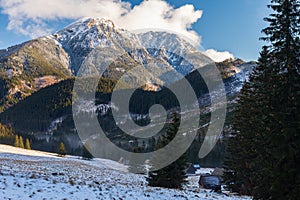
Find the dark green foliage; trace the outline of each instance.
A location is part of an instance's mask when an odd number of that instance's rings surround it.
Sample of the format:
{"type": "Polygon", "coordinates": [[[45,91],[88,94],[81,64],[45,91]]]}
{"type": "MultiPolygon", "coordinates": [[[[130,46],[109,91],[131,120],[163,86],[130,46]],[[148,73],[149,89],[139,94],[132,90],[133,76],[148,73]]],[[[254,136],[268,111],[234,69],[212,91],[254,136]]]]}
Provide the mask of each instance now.
{"type": "Polygon", "coordinates": [[[58,151],[58,155],[61,157],[63,157],[67,154],[64,143],[62,142],[61,141],[58,151]]]}
{"type": "Polygon", "coordinates": [[[25,149],[30,150],[31,150],[31,147],[29,139],[27,137],[25,144],[25,149]]]}
{"type": "MultiPolygon", "coordinates": [[[[68,153],[81,156],[82,152],[81,148],[72,148],[72,142],[70,142],[70,137],[77,139],[77,134],[73,120],[72,113],[72,92],[74,80],[70,78],[42,89],[32,94],[0,114],[0,121],[5,124],[9,124],[19,134],[26,138],[30,138],[32,148],[46,151],[57,152],[57,141],[63,141],[68,148],[68,153]],[[46,133],[51,123],[59,118],[64,121],[55,128],[49,141],[36,139],[35,134],[46,133]]],[[[145,91],[140,89],[136,90],[130,101],[130,111],[133,113],[146,114],[151,106],[155,104],[159,104],[164,105],[167,110],[179,106],[178,100],[173,95],[168,88],[162,88],[162,90],[157,92],[151,91],[145,91]]],[[[100,124],[103,129],[110,133],[109,136],[113,141],[122,141],[122,148],[130,151],[134,151],[128,142],[132,137],[122,133],[116,126],[112,118],[111,113],[98,118],[100,124]]],[[[116,80],[104,78],[100,78],[96,94],[96,104],[107,104],[110,100],[111,96],[111,92],[116,84],[116,80]]],[[[197,96],[199,97],[208,91],[198,71],[194,71],[186,77],[194,89],[197,96]]],[[[157,136],[148,141],[145,141],[147,148],[141,151],[150,152],[155,149],[157,136]]],[[[199,141],[193,150],[190,157],[198,158],[198,152],[201,145],[202,141],[199,141]]],[[[150,118],[134,121],[140,125],[144,125],[150,123],[150,118]]],[[[171,87],[177,90],[183,85],[183,80],[173,84],[171,87]]],[[[86,84],[79,85],[81,91],[87,92],[88,88],[86,84]]],[[[201,120],[201,125],[206,124],[209,120],[209,116],[201,116],[201,119],[208,118],[207,122],[201,120]]],[[[207,163],[212,163],[208,156],[204,161],[207,163]]],[[[128,90],[116,91],[122,93],[128,93],[128,90]]],[[[90,112],[85,114],[90,118],[90,112]]],[[[5,80],[17,82],[18,80],[5,80]]],[[[8,90],[4,87],[4,93],[8,90]]],[[[221,152],[217,148],[215,152],[221,152]]],[[[223,152],[218,158],[223,156],[223,152]]],[[[76,98],[78,94],[73,95],[76,98]]],[[[216,154],[211,154],[211,157],[216,154]]],[[[180,90],[185,91],[182,88],[180,90]]]]}
{"type": "MultiPolygon", "coordinates": [[[[0,74],[0,105],[2,105],[6,104],[7,100],[7,99],[6,95],[8,94],[8,90],[7,86],[6,81],[4,78],[3,80],[0,74]]],[[[4,106],[0,106],[0,111],[1,113],[4,109],[4,106]]]]}
{"type": "MultiPolygon", "coordinates": [[[[145,174],[146,170],[145,165],[146,164],[142,162],[138,162],[134,160],[134,157],[131,161],[130,159],[128,170],[129,172],[139,174],[145,174]]],[[[144,153],[142,152],[146,149],[145,148],[141,147],[138,146],[138,144],[134,144],[133,151],[135,153],[144,153]]],[[[137,140],[136,141],[137,143],[137,140]]]]}
{"type": "MultiPolygon", "coordinates": [[[[15,130],[19,133],[26,134],[29,132],[46,132],[51,122],[56,119],[63,116],[68,115],[72,115],[72,98],[76,98],[76,93],[73,97],[73,89],[74,79],[68,79],[40,90],[20,102],[15,106],[11,108],[0,114],[0,119],[2,123],[12,124],[15,130]]],[[[114,85],[112,80],[105,79],[101,79],[99,83],[102,86],[98,88],[96,95],[101,99],[106,98],[106,96],[102,92],[110,89],[104,89],[110,85],[114,85]]],[[[79,89],[85,92],[87,89],[84,84],[79,89]]]]}
{"type": "MultiPolygon", "coordinates": [[[[182,188],[183,184],[186,183],[186,179],[187,159],[186,154],[183,154],[181,157],[168,166],[163,168],[162,169],[149,172],[149,174],[147,178],[148,184],[149,186],[158,187],[173,188],[178,189],[182,188]]],[[[177,134],[180,123],[180,121],[176,113],[175,114],[174,112],[172,121],[167,129],[166,133],[158,140],[157,145],[157,149],[161,148],[170,143],[170,142],[176,135],[177,134]]],[[[176,149],[173,150],[176,151],[176,149]]]]}
{"type": "Polygon", "coordinates": [[[16,132],[26,134],[29,132],[37,132],[46,131],[52,121],[65,114],[71,111],[72,93],[73,81],[70,79],[48,87],[41,90],[35,93],[29,97],[24,100],[20,102],[15,106],[11,108],[0,114],[0,118],[1,122],[6,123],[12,124],[16,132]]]}
{"type": "Polygon", "coordinates": [[[14,143],[14,147],[20,147],[20,145],[19,136],[17,135],[15,135],[14,143]]]}
{"type": "Polygon", "coordinates": [[[155,137],[151,137],[150,139],[149,137],[148,144],[148,149],[146,149],[150,152],[153,152],[155,150],[156,146],[156,141],[155,137]]]}
{"type": "Polygon", "coordinates": [[[36,78],[47,76],[52,76],[59,80],[66,79],[72,77],[69,71],[66,67],[61,56],[63,53],[61,49],[51,40],[47,41],[40,39],[36,39],[10,48],[10,52],[6,55],[0,58],[0,84],[1,82],[0,95],[1,98],[0,103],[0,112],[14,105],[25,98],[30,95],[37,90],[34,83],[36,78]],[[11,89],[16,87],[21,91],[13,94],[8,91],[11,89]],[[18,74],[11,77],[5,71],[11,70],[18,74]]]}
{"type": "Polygon", "coordinates": [[[4,144],[13,145],[14,143],[14,133],[13,129],[4,125],[0,123],[0,144],[4,144]]]}
{"type": "MultiPolygon", "coordinates": [[[[57,144],[55,142],[60,139],[60,135],[64,137],[72,137],[77,134],[74,130],[75,127],[72,116],[72,96],[74,79],[68,79],[39,90],[14,106],[0,113],[0,121],[5,124],[10,124],[18,134],[20,134],[27,138],[31,137],[31,147],[41,150],[57,152],[57,144]],[[54,130],[53,139],[50,143],[39,141],[29,135],[30,134],[34,135],[36,133],[47,132],[51,122],[63,116],[63,123],[54,130]],[[53,141],[56,144],[52,144],[53,141]]],[[[131,99],[132,112],[139,111],[138,113],[145,113],[146,108],[158,103],[166,106],[168,110],[178,104],[176,98],[166,98],[170,93],[166,88],[161,91],[156,93],[152,91],[147,91],[137,90],[136,98],[131,99]],[[150,99],[144,98],[145,97],[155,97],[150,99]]],[[[116,81],[103,78],[99,82],[99,86],[95,95],[96,97],[96,104],[108,104],[111,97],[111,93],[105,93],[113,89],[108,87],[114,87],[116,81]]],[[[113,137],[118,136],[117,140],[123,139],[119,137],[120,133],[115,127],[114,121],[110,119],[110,114],[103,116],[99,116],[99,122],[102,128],[111,133],[110,136],[113,137]],[[112,134],[110,130],[115,130],[112,134]]],[[[87,92],[93,92],[91,91],[87,91],[88,87],[84,84],[79,85],[80,91],[87,92]]],[[[150,142],[147,152],[155,149],[154,143],[150,142]]],[[[191,75],[191,80],[197,80],[197,75],[191,75]]],[[[76,154],[81,156],[81,150],[77,150],[76,154]]],[[[125,90],[116,92],[124,93],[129,92],[125,90]]],[[[201,88],[201,86],[194,83],[195,87],[201,88]]],[[[73,149],[69,149],[69,153],[73,153],[73,149]]],[[[69,145],[66,140],[62,139],[67,145],[69,145]]],[[[88,118],[90,114],[86,113],[88,118]]],[[[130,138],[126,137],[126,139],[131,140],[130,138]]],[[[76,98],[76,94],[73,96],[76,98]]]]}
{"type": "Polygon", "coordinates": [[[85,160],[92,160],[94,158],[92,154],[91,154],[89,150],[91,147],[87,144],[86,143],[83,147],[82,152],[82,158],[85,160]]]}
{"type": "Polygon", "coordinates": [[[263,48],[258,66],[251,75],[248,82],[243,87],[239,100],[239,104],[234,119],[234,129],[227,148],[228,153],[227,158],[224,164],[226,169],[225,180],[230,189],[243,194],[251,195],[256,199],[297,199],[300,192],[300,175],[299,171],[300,145],[300,119],[300,74],[300,45],[299,41],[300,27],[300,2],[297,0],[272,0],[272,5],[269,6],[276,12],[265,20],[270,23],[269,27],[262,31],[267,35],[264,39],[270,42],[271,46],[263,48]]]}
{"type": "Polygon", "coordinates": [[[263,86],[265,79],[271,75],[267,73],[267,60],[263,57],[267,55],[267,50],[265,47],[261,55],[262,57],[259,64],[250,76],[249,81],[244,84],[239,99],[233,122],[234,130],[227,146],[228,156],[224,164],[228,171],[225,174],[225,178],[230,189],[238,193],[251,195],[256,177],[251,176],[252,172],[258,170],[256,164],[258,157],[257,148],[261,147],[263,139],[261,133],[264,129],[263,119],[265,111],[262,105],[267,100],[264,94],[267,90],[267,85],[263,86]]]}
{"type": "Polygon", "coordinates": [[[25,148],[24,144],[24,140],[22,136],[20,136],[19,139],[19,147],[24,149],[25,148]]]}

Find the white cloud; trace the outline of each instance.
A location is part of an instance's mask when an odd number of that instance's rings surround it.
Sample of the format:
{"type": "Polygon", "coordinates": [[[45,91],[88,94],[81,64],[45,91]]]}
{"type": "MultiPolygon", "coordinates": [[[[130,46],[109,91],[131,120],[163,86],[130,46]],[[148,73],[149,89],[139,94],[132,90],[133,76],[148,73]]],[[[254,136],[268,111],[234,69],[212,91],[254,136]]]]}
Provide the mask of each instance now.
{"type": "Polygon", "coordinates": [[[8,30],[13,30],[27,36],[34,38],[42,35],[51,33],[53,30],[47,26],[46,21],[54,21],[62,19],[76,19],[84,17],[106,17],[115,20],[121,18],[123,14],[129,13],[130,4],[119,1],[107,0],[51,0],[47,1],[43,0],[0,0],[0,5],[2,8],[2,13],[7,14],[9,18],[8,30]]]}
{"type": "MultiPolygon", "coordinates": [[[[101,17],[110,19],[118,26],[133,31],[133,30],[154,29],[167,30],[180,34],[190,42],[193,41],[195,46],[201,46],[201,37],[195,31],[191,30],[191,25],[196,22],[202,17],[202,10],[195,10],[193,5],[186,4],[178,8],[174,8],[164,0],[145,0],[138,5],[133,7],[130,3],[119,0],[8,0],[0,0],[0,5],[3,14],[7,14],[10,19],[6,29],[34,38],[51,33],[55,31],[46,23],[51,22],[59,22],[59,20],[66,19],[76,20],[85,17],[101,17]]],[[[214,50],[208,50],[204,53],[214,60],[219,61],[233,56],[228,52],[217,52],[214,50]]]]}
{"type": "Polygon", "coordinates": [[[130,30],[135,29],[146,29],[153,28],[170,30],[181,34],[193,41],[200,43],[200,38],[198,34],[190,29],[192,24],[196,22],[200,19],[202,15],[202,11],[195,10],[193,5],[185,5],[176,9],[175,9],[166,2],[161,0],[151,0],[149,1],[143,1],[140,5],[136,6],[131,10],[123,17],[117,20],[117,24],[123,24],[123,27],[130,30]]]}
{"type": "Polygon", "coordinates": [[[227,51],[221,52],[219,52],[213,49],[209,49],[203,52],[202,53],[210,58],[214,61],[217,62],[221,62],[223,61],[231,58],[234,59],[234,55],[227,51]]]}
{"type": "Polygon", "coordinates": [[[0,0],[0,5],[2,8],[2,13],[7,14],[9,18],[8,30],[13,30],[27,36],[34,38],[42,35],[51,33],[53,30],[45,24],[48,21],[53,21],[63,19],[73,19],[75,20],[84,17],[102,17],[111,19],[117,26],[131,30],[152,28],[171,30],[179,33],[191,39],[200,43],[200,38],[196,32],[190,30],[191,25],[200,19],[203,11],[195,10],[193,5],[185,5],[176,9],[163,0],[146,0],[132,8],[129,3],[118,0],[53,0],[49,1],[41,0],[0,0]]]}

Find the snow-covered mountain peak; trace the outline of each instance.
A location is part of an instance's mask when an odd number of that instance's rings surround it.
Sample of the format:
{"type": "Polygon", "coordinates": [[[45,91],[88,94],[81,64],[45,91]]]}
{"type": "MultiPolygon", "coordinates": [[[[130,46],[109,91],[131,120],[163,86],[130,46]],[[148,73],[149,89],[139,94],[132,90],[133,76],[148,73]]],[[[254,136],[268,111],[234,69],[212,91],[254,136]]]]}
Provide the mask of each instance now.
{"type": "Polygon", "coordinates": [[[56,40],[69,55],[71,59],[71,69],[76,73],[82,63],[90,53],[94,50],[99,47],[110,47],[115,49],[119,49],[125,46],[134,46],[129,43],[139,44],[139,40],[131,33],[127,31],[115,28],[114,23],[110,20],[102,18],[84,18],[75,22],[63,29],[50,36],[52,39],[56,40]]]}
{"type": "Polygon", "coordinates": [[[111,20],[103,18],[83,18],[79,20],[78,20],[64,28],[63,30],[67,30],[68,31],[76,29],[80,31],[80,30],[89,29],[93,27],[101,27],[109,30],[113,30],[115,27],[114,23],[111,20]]]}
{"type": "Polygon", "coordinates": [[[94,26],[99,27],[100,27],[109,31],[114,29],[115,27],[114,23],[110,20],[102,18],[91,18],[88,23],[87,25],[89,29],[90,28],[94,26]]]}
{"type": "Polygon", "coordinates": [[[108,33],[116,31],[114,23],[111,20],[103,18],[84,18],[74,23],[67,27],[66,28],[67,31],[70,32],[74,31],[76,33],[82,31],[84,32],[89,30],[90,29],[96,28],[97,29],[99,33],[108,33]]]}
{"type": "Polygon", "coordinates": [[[179,36],[174,33],[172,33],[165,31],[151,31],[147,32],[138,34],[142,44],[147,48],[158,48],[163,49],[167,48],[168,51],[179,55],[183,55],[183,52],[186,51],[192,52],[196,52],[197,50],[194,46],[179,36]]]}
{"type": "Polygon", "coordinates": [[[109,20],[102,18],[86,18],[79,20],[54,34],[53,35],[59,42],[63,43],[68,42],[72,40],[77,40],[75,41],[81,42],[86,39],[90,47],[95,47],[99,45],[100,43],[108,38],[114,33],[118,32],[115,28],[115,27],[114,23],[110,20],[109,20]]]}
{"type": "Polygon", "coordinates": [[[182,62],[184,55],[196,52],[196,48],[175,34],[164,31],[160,32],[152,31],[145,33],[136,34],[121,28],[117,28],[111,20],[102,18],[84,18],[75,22],[63,29],[50,36],[46,37],[53,39],[69,54],[71,61],[71,69],[76,74],[84,60],[93,52],[97,54],[98,50],[108,47],[115,50],[117,52],[122,52],[127,53],[125,60],[122,58],[126,66],[130,66],[136,62],[143,64],[147,63],[151,60],[156,59],[160,60],[170,68],[174,68],[179,72],[185,75],[189,73],[193,70],[193,66],[191,64],[182,62]],[[129,60],[126,58],[130,57],[129,60]]]}
{"type": "MultiPolygon", "coordinates": [[[[105,50],[106,57],[110,57],[112,58],[121,52],[122,56],[119,58],[122,68],[125,66],[134,66],[138,63],[144,65],[153,61],[160,63],[170,69],[174,69],[178,72],[185,76],[198,68],[205,66],[213,61],[198,51],[197,47],[189,43],[187,38],[182,37],[173,32],[170,32],[166,30],[152,30],[142,33],[131,32],[121,28],[116,27],[114,23],[111,20],[103,18],[82,18],[52,35],[47,37],[48,39],[52,39],[67,52],[70,58],[70,68],[75,75],[76,75],[82,64],[91,56],[94,58],[100,58],[105,50]]],[[[99,70],[99,66],[94,63],[95,70],[99,70]]],[[[90,59],[88,63],[92,63],[90,59]]],[[[117,66],[118,70],[121,67],[117,66]]],[[[125,69],[120,70],[124,71],[125,69]]]]}

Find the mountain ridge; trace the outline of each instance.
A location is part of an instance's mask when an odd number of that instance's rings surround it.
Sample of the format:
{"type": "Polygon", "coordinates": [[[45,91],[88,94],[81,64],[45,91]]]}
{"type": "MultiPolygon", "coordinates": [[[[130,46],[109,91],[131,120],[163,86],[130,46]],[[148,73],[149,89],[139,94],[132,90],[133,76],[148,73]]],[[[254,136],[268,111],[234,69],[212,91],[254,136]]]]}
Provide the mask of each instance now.
{"type": "MultiPolygon", "coordinates": [[[[157,77],[174,69],[184,76],[192,72],[195,68],[200,67],[212,61],[208,58],[197,51],[197,49],[179,37],[172,33],[151,31],[144,33],[135,34],[123,29],[116,28],[111,20],[99,18],[85,18],[75,22],[61,30],[53,34],[28,41],[21,44],[10,47],[5,50],[0,50],[0,81],[2,86],[0,94],[1,98],[0,107],[0,111],[7,109],[28,96],[42,88],[47,86],[75,76],[81,66],[86,64],[85,61],[93,56],[99,57],[93,61],[101,60],[102,49],[106,47],[112,47],[113,51],[112,54],[105,54],[106,57],[112,57],[116,54],[121,52],[120,56],[109,68],[110,73],[106,74],[106,78],[110,78],[118,80],[126,71],[140,65],[145,66],[154,61],[165,68],[145,68],[145,72],[140,72],[135,75],[137,80],[143,80],[148,79],[149,85],[164,84],[162,79],[144,76],[147,71],[153,74],[157,77]],[[186,56],[190,58],[193,64],[183,58],[186,56]]],[[[228,67],[218,67],[225,78],[235,74],[234,69],[228,70],[228,67]]],[[[98,66],[100,64],[89,62],[89,66],[94,72],[104,70],[98,66]]],[[[124,80],[130,84],[130,80],[124,80]]]]}

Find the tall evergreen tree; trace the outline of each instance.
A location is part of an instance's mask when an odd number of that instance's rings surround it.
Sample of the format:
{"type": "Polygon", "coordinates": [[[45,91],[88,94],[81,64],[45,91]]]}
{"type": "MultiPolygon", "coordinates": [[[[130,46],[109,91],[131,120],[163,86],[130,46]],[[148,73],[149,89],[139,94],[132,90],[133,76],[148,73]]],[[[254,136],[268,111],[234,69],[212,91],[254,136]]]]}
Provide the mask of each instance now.
{"type": "Polygon", "coordinates": [[[243,87],[240,97],[234,120],[234,129],[233,136],[229,139],[227,159],[224,164],[226,169],[225,178],[228,186],[232,189],[241,193],[253,195],[255,199],[297,199],[300,191],[300,175],[299,171],[300,145],[300,140],[299,136],[300,130],[300,92],[300,38],[300,19],[299,0],[272,0],[269,6],[275,12],[265,19],[271,25],[262,31],[267,35],[263,39],[272,44],[268,47],[264,47],[259,60],[259,64],[243,87]]]}
{"type": "Polygon", "coordinates": [[[7,126],[0,123],[0,144],[4,144],[13,145],[15,140],[13,129],[7,126]]]}
{"type": "MultiPolygon", "coordinates": [[[[143,162],[138,162],[133,159],[130,159],[128,170],[129,172],[133,173],[144,174],[146,172],[145,163],[143,162]]],[[[142,147],[138,147],[140,146],[136,147],[133,150],[134,153],[142,153],[145,149],[142,147]]]]}
{"type": "Polygon", "coordinates": [[[66,150],[65,146],[63,142],[61,142],[58,150],[58,155],[62,157],[64,157],[66,154],[67,153],[66,150]]]}
{"type": "Polygon", "coordinates": [[[31,150],[31,147],[30,142],[28,138],[26,138],[25,147],[25,149],[30,150],[31,150]]]}
{"type": "Polygon", "coordinates": [[[94,158],[92,154],[90,153],[89,149],[91,148],[89,144],[85,144],[83,147],[82,152],[82,158],[86,160],[92,160],[94,158]]]}
{"type": "Polygon", "coordinates": [[[17,135],[15,135],[14,143],[14,147],[20,147],[19,136],[17,135]]]}
{"type": "MultiPolygon", "coordinates": [[[[174,188],[178,188],[176,189],[182,188],[183,184],[186,183],[186,179],[187,159],[186,153],[185,153],[178,159],[168,166],[161,169],[149,172],[149,174],[147,178],[148,184],[150,186],[157,187],[174,188]]],[[[157,149],[161,148],[168,144],[176,135],[177,134],[180,123],[177,113],[173,113],[173,116],[172,121],[167,129],[166,133],[158,140],[157,145],[157,149]]]]}
{"type": "MultiPolygon", "coordinates": [[[[265,128],[263,123],[264,119],[264,113],[267,113],[266,108],[262,106],[267,102],[268,86],[265,80],[271,77],[269,64],[270,60],[268,57],[268,47],[263,47],[259,61],[259,65],[254,70],[250,76],[249,81],[245,83],[240,93],[238,101],[238,105],[236,109],[233,123],[234,131],[231,133],[232,137],[228,139],[227,152],[227,156],[224,162],[224,165],[227,170],[225,177],[226,182],[230,189],[241,194],[249,195],[253,195],[253,190],[257,177],[253,175],[255,171],[261,170],[256,168],[262,159],[258,151],[262,153],[264,145],[261,144],[264,140],[262,132],[263,132],[265,128]]],[[[271,85],[270,81],[268,85],[271,85]]]]}
{"type": "Polygon", "coordinates": [[[19,147],[24,149],[25,148],[24,145],[24,141],[22,136],[20,136],[19,139],[19,147]]]}

